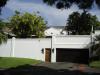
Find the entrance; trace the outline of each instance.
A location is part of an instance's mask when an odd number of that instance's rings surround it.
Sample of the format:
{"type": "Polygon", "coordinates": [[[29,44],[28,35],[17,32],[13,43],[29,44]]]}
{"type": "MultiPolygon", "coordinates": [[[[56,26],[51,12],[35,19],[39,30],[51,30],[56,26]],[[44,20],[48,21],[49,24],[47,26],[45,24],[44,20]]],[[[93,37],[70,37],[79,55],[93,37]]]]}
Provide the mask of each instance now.
{"type": "Polygon", "coordinates": [[[51,48],[46,48],[45,51],[45,62],[51,62],[51,48]]]}

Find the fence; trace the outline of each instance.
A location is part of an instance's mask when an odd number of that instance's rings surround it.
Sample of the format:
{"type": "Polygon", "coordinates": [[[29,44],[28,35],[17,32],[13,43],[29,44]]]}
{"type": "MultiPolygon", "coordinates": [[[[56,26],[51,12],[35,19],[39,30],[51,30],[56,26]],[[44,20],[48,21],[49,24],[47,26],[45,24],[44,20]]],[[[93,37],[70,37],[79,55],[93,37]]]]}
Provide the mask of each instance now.
{"type": "Polygon", "coordinates": [[[34,38],[20,39],[13,37],[12,39],[8,39],[7,43],[5,43],[1,45],[0,46],[0,56],[5,57],[15,57],[30,58],[40,60],[45,61],[45,48],[54,48],[55,52],[54,50],[55,53],[52,54],[52,60],[55,61],[56,55],[56,48],[89,48],[91,40],[90,36],[86,36],[88,35],[84,36],[54,36],[51,38],[34,38]]]}

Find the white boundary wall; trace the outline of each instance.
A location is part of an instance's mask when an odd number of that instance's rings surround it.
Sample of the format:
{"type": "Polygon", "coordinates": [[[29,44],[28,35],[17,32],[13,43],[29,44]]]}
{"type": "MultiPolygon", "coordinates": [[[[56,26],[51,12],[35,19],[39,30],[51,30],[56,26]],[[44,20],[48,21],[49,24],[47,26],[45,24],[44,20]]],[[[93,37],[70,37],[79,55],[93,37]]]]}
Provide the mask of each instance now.
{"type": "Polygon", "coordinates": [[[2,44],[0,47],[0,56],[7,57],[15,57],[30,58],[44,61],[45,59],[45,54],[43,54],[41,50],[47,48],[51,48],[51,40],[50,39],[52,38],[48,38],[36,39],[28,39],[30,38],[26,39],[17,39],[13,37],[13,38],[8,40],[7,43],[2,44]]]}
{"type": "Polygon", "coordinates": [[[50,48],[54,49],[54,54],[52,51],[51,54],[51,60],[52,62],[56,62],[56,48],[78,48],[76,49],[81,48],[79,49],[85,48],[89,48],[91,41],[91,37],[86,35],[79,36],[78,34],[77,36],[75,35],[73,36],[53,36],[51,40],[51,38],[33,38],[21,39],[15,38],[13,37],[12,39],[8,39],[7,43],[5,43],[1,45],[0,46],[0,56],[5,57],[17,57],[26,58],[30,58],[40,60],[45,61],[45,52],[45,48],[50,48]],[[44,52],[44,53],[42,53],[42,49],[44,52]]]}

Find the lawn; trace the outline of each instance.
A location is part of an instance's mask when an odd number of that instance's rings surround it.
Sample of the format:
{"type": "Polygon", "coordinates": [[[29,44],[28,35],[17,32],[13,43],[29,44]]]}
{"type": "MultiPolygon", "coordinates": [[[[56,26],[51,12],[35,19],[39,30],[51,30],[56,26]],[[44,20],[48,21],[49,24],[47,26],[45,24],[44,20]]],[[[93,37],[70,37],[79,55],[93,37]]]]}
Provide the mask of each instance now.
{"type": "Polygon", "coordinates": [[[90,63],[90,65],[91,67],[100,69],[100,61],[94,61],[90,63]]]}
{"type": "Polygon", "coordinates": [[[21,58],[7,57],[0,57],[0,68],[9,68],[16,67],[22,65],[28,64],[31,65],[36,64],[42,61],[31,59],[21,58]]]}

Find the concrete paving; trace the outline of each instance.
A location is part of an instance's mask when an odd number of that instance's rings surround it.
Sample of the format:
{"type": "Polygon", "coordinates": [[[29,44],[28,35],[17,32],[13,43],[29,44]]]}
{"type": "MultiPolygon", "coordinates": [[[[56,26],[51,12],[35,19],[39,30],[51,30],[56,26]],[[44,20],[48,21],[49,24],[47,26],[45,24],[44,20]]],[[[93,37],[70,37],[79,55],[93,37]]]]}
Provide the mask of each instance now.
{"type": "Polygon", "coordinates": [[[67,63],[63,62],[60,62],[56,63],[40,63],[35,66],[42,66],[54,69],[58,70],[56,69],[69,69],[73,67],[74,63],[67,63]]]}
{"type": "Polygon", "coordinates": [[[87,65],[83,64],[72,63],[64,62],[58,62],[54,63],[40,63],[35,66],[42,66],[46,67],[57,70],[64,69],[66,69],[71,71],[78,70],[83,72],[96,73],[100,73],[100,69],[98,69],[92,68],[87,65]]]}

